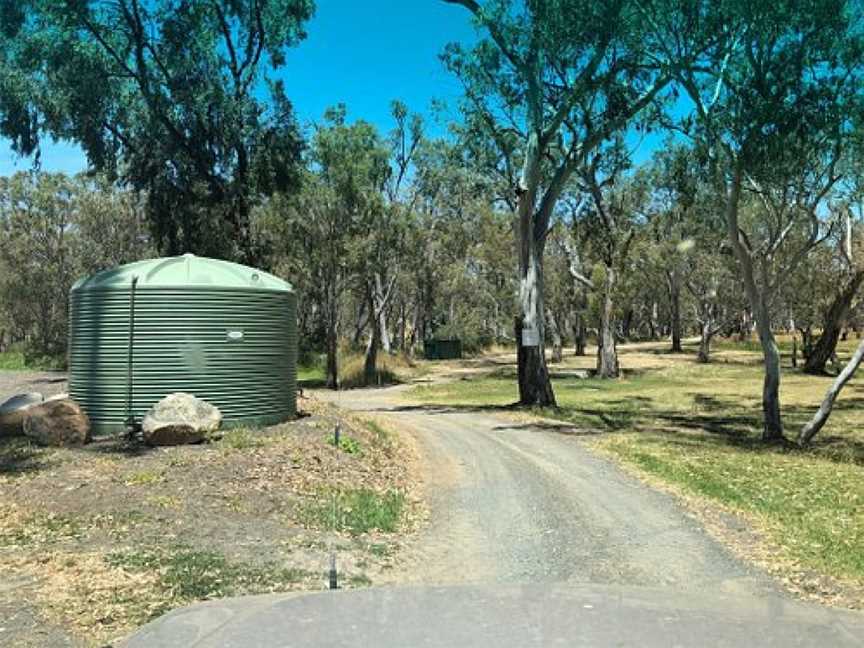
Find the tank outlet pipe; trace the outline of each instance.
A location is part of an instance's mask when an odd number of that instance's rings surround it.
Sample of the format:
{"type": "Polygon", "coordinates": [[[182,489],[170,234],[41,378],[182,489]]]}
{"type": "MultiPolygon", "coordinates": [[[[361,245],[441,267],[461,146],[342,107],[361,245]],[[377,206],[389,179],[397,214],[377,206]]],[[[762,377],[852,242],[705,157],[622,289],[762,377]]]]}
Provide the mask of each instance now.
{"type": "Polygon", "coordinates": [[[130,289],[129,306],[129,325],[127,347],[127,368],[126,391],[126,417],[125,424],[129,438],[136,439],[140,429],[140,425],[136,422],[133,411],[134,383],[133,377],[134,359],[135,312],[136,291],[138,280],[138,275],[132,277],[130,289]]]}

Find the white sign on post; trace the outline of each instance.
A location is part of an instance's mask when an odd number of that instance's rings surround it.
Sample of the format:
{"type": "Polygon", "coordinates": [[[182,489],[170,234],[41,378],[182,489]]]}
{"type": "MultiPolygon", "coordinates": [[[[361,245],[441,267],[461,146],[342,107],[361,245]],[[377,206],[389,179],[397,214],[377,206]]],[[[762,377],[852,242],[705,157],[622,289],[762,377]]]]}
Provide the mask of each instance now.
{"type": "Polygon", "coordinates": [[[522,347],[534,347],[539,346],[540,342],[539,330],[535,328],[526,328],[522,330],[522,347]]]}

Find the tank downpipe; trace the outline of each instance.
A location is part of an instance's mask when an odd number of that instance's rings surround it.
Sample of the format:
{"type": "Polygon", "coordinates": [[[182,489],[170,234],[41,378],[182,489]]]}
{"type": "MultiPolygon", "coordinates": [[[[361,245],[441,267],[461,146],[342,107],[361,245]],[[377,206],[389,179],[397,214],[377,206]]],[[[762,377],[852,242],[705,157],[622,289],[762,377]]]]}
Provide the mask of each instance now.
{"type": "Polygon", "coordinates": [[[133,276],[130,289],[129,314],[129,328],[127,350],[126,407],[126,413],[125,426],[128,439],[134,441],[138,441],[141,428],[140,424],[136,421],[133,412],[133,404],[134,388],[133,381],[135,320],[135,305],[136,289],[138,280],[138,276],[133,276]]]}

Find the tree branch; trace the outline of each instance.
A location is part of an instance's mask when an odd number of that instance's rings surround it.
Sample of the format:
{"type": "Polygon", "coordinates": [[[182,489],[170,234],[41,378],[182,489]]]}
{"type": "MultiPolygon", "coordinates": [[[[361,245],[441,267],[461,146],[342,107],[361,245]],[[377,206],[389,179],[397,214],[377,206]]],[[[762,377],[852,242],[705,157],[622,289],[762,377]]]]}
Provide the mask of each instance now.
{"type": "Polygon", "coordinates": [[[458,5],[463,7],[470,11],[487,30],[492,38],[513,66],[523,73],[527,72],[527,64],[519,58],[509,45],[497,25],[488,19],[484,14],[482,7],[474,0],[443,0],[445,3],[458,5]]]}
{"type": "Polygon", "coordinates": [[[225,44],[229,54],[229,66],[235,85],[235,98],[240,89],[240,71],[238,65],[238,61],[229,26],[227,19],[218,1],[214,0],[211,4],[215,10],[220,26],[225,44]]]}

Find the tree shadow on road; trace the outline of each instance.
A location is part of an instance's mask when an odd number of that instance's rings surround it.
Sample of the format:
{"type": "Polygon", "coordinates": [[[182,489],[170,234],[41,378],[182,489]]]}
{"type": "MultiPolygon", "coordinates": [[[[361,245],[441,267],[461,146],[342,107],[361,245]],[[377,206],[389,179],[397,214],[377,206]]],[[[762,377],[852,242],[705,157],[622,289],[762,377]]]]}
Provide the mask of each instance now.
{"type": "Polygon", "coordinates": [[[520,407],[518,403],[499,405],[480,405],[461,403],[453,403],[451,404],[416,404],[394,405],[383,405],[366,409],[367,412],[396,413],[420,413],[434,415],[460,413],[486,413],[519,411],[520,407]]]}
{"type": "MultiPolygon", "coordinates": [[[[414,412],[435,415],[457,413],[505,413],[522,412],[543,418],[536,421],[504,423],[492,429],[501,430],[544,431],[579,437],[595,436],[607,433],[655,433],[671,439],[677,438],[688,447],[701,443],[723,444],[740,449],[783,453],[794,452],[807,453],[838,463],[864,465],[864,441],[848,435],[824,434],[816,438],[811,446],[805,449],[798,448],[793,442],[794,436],[813,411],[810,407],[788,406],[783,409],[784,423],[790,440],[784,443],[766,444],[761,440],[762,414],[758,407],[743,405],[738,399],[721,397],[710,394],[695,394],[690,409],[665,407],[649,396],[632,396],[607,400],[600,406],[595,405],[584,407],[569,405],[556,410],[523,408],[517,404],[485,405],[454,403],[431,405],[404,405],[380,408],[381,412],[414,412]]],[[[864,407],[864,397],[856,397],[837,403],[837,412],[852,411],[864,407]]]]}
{"type": "Polygon", "coordinates": [[[595,436],[603,433],[600,430],[580,427],[571,423],[550,421],[537,421],[536,422],[505,424],[498,425],[492,428],[495,431],[514,431],[552,432],[568,436],[580,437],[595,436]]]}

